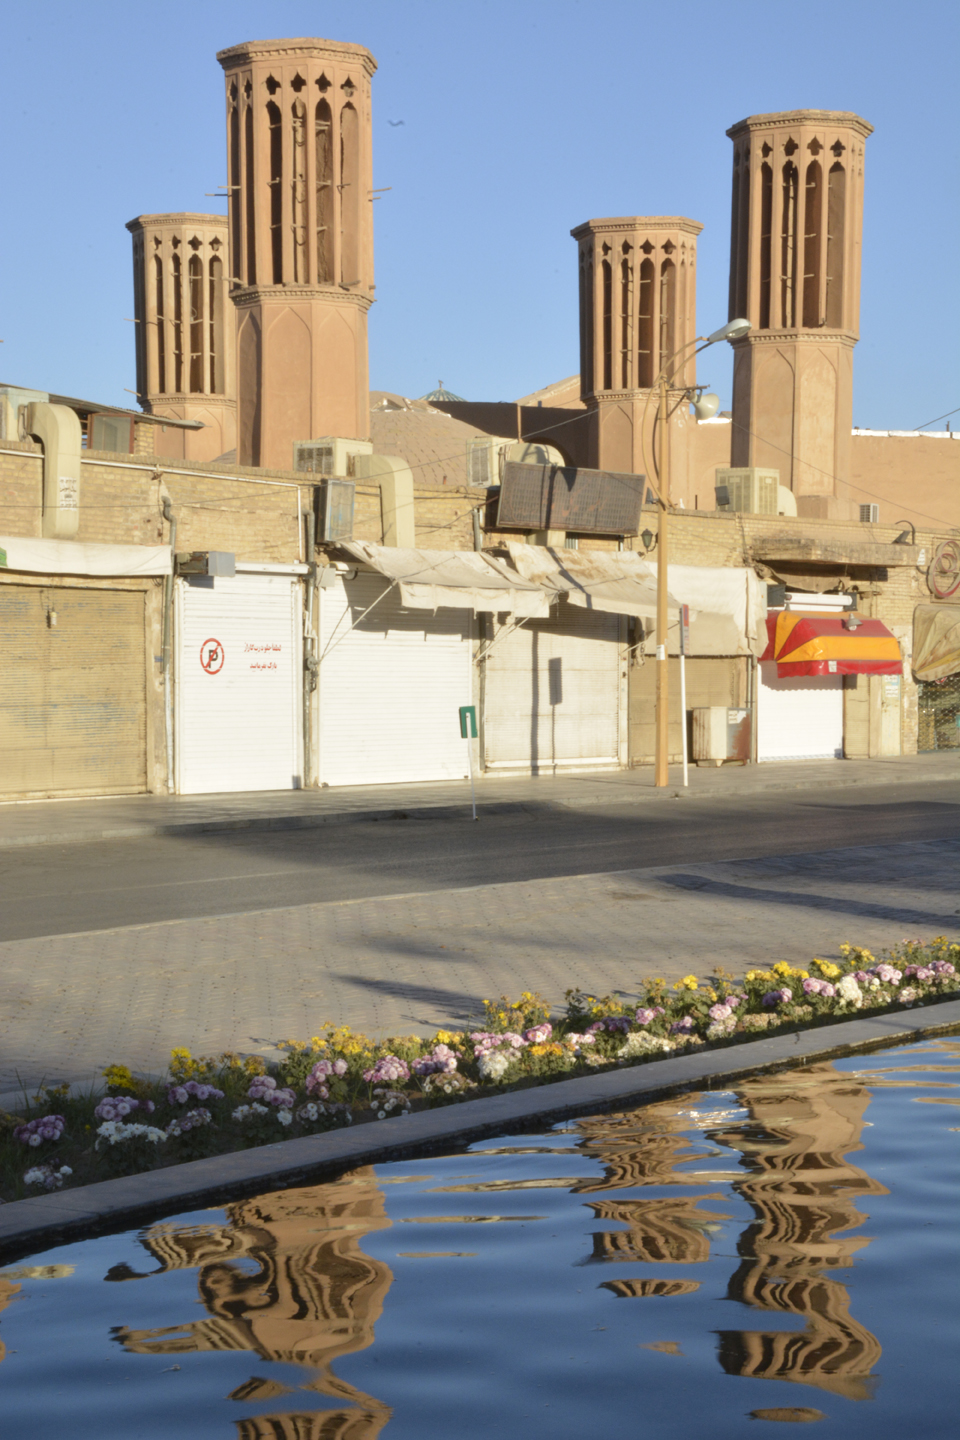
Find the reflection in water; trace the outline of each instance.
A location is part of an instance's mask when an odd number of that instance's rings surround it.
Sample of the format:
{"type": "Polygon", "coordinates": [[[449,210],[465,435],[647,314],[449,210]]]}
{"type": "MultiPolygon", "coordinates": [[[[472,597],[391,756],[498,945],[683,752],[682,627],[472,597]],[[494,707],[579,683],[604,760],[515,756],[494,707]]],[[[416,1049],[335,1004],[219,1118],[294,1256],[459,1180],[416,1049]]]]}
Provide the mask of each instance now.
{"type": "MultiPolygon", "coordinates": [[[[701,1318],[725,1293],[727,1311],[766,1327],[715,1330],[720,1373],[710,1358],[711,1375],[798,1382],[853,1402],[872,1396],[881,1343],[852,1313],[842,1277],[871,1239],[850,1233],[863,1223],[860,1199],[886,1195],[886,1188],[850,1160],[862,1150],[866,1111],[873,1095],[879,1120],[890,1111],[886,1088],[917,1087],[929,1130],[929,1100],[956,1104],[958,1042],[943,1040],[909,1053],[914,1066],[883,1057],[860,1072],[826,1063],[742,1083],[735,1095],[702,1093],[560,1126],[553,1143],[479,1145],[466,1157],[430,1162],[437,1175],[405,1173],[402,1165],[358,1170],[334,1183],[261,1196],[226,1207],[226,1224],[155,1224],[139,1236],[150,1260],[138,1269],[117,1263],[105,1278],[116,1283],[195,1269],[203,1318],[154,1329],[115,1328],[112,1333],[127,1354],[174,1356],[227,1351],[252,1356],[227,1399],[266,1413],[235,1420],[237,1440],[377,1440],[392,1415],[391,1407],[336,1376],[336,1362],[369,1348],[394,1277],[390,1266],[363,1253],[364,1237],[397,1221],[399,1280],[391,1296],[392,1336],[381,1327],[377,1383],[399,1405],[407,1428],[428,1428],[429,1399],[403,1390],[413,1342],[427,1336],[446,1386],[477,1384],[478,1372],[505,1375],[517,1339],[509,1323],[488,1323],[514,1307],[548,1335],[562,1336],[600,1293],[616,1314],[609,1333],[623,1332],[661,1310],[693,1335],[715,1322],[701,1318]],[[530,1294],[573,1263],[599,1269],[593,1290],[574,1272],[586,1299],[531,1308],[530,1294]],[[750,1209],[732,1256],[730,1213],[740,1201],[750,1209]],[[570,1222],[576,1234],[592,1236],[579,1255],[553,1231],[570,1222]],[[469,1281],[461,1290],[444,1262],[453,1259],[469,1281]],[[469,1298],[483,1289],[489,1310],[469,1298]],[[437,1300],[436,1314],[423,1309],[426,1296],[437,1300]],[[435,1267],[436,1287],[422,1277],[435,1267]]],[[[71,1276],[69,1264],[0,1271],[0,1311],[36,1281],[71,1276]]],[[[641,1328],[640,1348],[692,1362],[690,1350],[641,1328]]],[[[823,1412],[798,1405],[748,1411],[764,1420],[816,1420],[823,1412]]],[[[549,1360],[541,1373],[546,1385],[561,1383],[549,1360]]],[[[474,1408],[485,1390],[472,1390],[474,1408]]]]}
{"type": "MultiPolygon", "coordinates": [[[[738,1152],[741,1172],[730,1187],[750,1204],[756,1217],[738,1239],[739,1265],[728,1283],[728,1296],[756,1309],[803,1317],[804,1331],[720,1331],[719,1359],[726,1373],[804,1382],[858,1400],[871,1395],[870,1374],[882,1351],[874,1335],[850,1316],[846,1287],[829,1272],[852,1264],[853,1253],[870,1241],[842,1234],[864,1220],[854,1203],[858,1196],[887,1194],[887,1190],[845,1159],[849,1152],[861,1149],[860,1136],[870,1093],[861,1080],[822,1063],[794,1073],[746,1081],[737,1092],[745,1111],[721,1111],[707,1095],[689,1102],[698,1108],[679,1110],[673,1101],[645,1107],[639,1115],[607,1116],[581,1122],[585,1151],[605,1164],[604,1180],[579,1182],[579,1192],[653,1185],[703,1184],[708,1175],[726,1179],[729,1172],[713,1169],[691,1173],[689,1166],[704,1159],[687,1138],[694,1117],[723,1152],[738,1152]]],[[[711,1234],[727,1216],[698,1209],[702,1200],[723,1198],[711,1195],[688,1199],[591,1203],[597,1218],[621,1221],[628,1229],[595,1233],[593,1259],[692,1264],[708,1260],[711,1234]]],[[[677,1294],[676,1282],[638,1279],[604,1283],[620,1297],[677,1294]]]]}
{"type": "MultiPolygon", "coordinates": [[[[369,1169],[360,1169],[336,1183],[264,1195],[226,1207],[230,1223],[220,1226],[155,1225],[142,1234],[142,1243],[159,1265],[156,1275],[173,1269],[198,1268],[199,1293],[210,1317],[175,1327],[147,1330],[116,1329],[115,1337],[128,1352],[169,1355],[212,1350],[252,1351],[265,1361],[295,1364],[317,1372],[314,1378],[301,1387],[349,1403],[350,1408],[265,1415],[236,1422],[239,1440],[375,1440],[392,1413],[389,1407],[337,1378],[330,1367],[337,1358],[369,1347],[393,1276],[389,1266],[362,1253],[359,1243],[364,1235],[392,1224],[384,1212],[383,1193],[369,1169]]],[[[291,1388],[253,1375],[227,1398],[248,1402],[271,1401],[291,1388]]],[[[106,1278],[118,1281],[142,1277],[119,1265],[106,1278]]]]}

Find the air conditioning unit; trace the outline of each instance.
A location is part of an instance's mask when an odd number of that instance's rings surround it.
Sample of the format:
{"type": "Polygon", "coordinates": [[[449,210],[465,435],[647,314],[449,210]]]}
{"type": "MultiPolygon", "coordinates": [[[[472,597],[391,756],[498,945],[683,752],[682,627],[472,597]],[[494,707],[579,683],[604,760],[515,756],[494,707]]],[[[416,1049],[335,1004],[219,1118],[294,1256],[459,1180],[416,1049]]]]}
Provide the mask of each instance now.
{"type": "Polygon", "coordinates": [[[779,491],[780,485],[779,470],[754,467],[716,469],[716,508],[721,511],[735,512],[776,516],[779,512],[779,491]]]}
{"type": "Polygon", "coordinates": [[[726,761],[735,760],[746,762],[751,759],[751,712],[747,709],[714,706],[693,708],[693,758],[696,763],[719,766],[726,761]]]}
{"type": "Polygon", "coordinates": [[[318,439],[293,443],[293,467],[296,471],[331,477],[349,477],[353,475],[352,459],[357,455],[369,455],[373,453],[372,441],[335,437],[322,437],[318,439]]]}
{"type": "Polygon", "coordinates": [[[501,484],[502,467],[506,452],[515,442],[502,437],[482,436],[467,441],[467,483],[472,486],[489,486],[501,484]]]}
{"type": "Polygon", "coordinates": [[[317,487],[318,524],[317,529],[318,542],[333,542],[352,539],[354,531],[355,485],[351,480],[334,478],[324,478],[317,487]]]}
{"type": "Polygon", "coordinates": [[[859,519],[861,523],[874,524],[879,523],[879,505],[876,503],[870,503],[859,505],[859,519]]]}

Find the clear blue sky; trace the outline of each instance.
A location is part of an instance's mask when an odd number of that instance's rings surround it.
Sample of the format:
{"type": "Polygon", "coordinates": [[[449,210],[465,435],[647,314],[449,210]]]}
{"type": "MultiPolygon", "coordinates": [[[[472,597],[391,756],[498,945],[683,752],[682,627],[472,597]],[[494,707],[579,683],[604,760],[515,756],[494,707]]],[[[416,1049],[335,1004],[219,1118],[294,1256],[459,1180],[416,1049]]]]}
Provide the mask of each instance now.
{"type": "MultiPolygon", "coordinates": [[[[877,428],[912,428],[960,405],[960,306],[957,61],[960,13],[956,0],[813,0],[653,5],[636,0],[352,0],[136,4],[56,2],[10,8],[3,28],[3,173],[0,379],[113,403],[134,404],[132,289],[128,219],[142,212],[223,210],[204,194],[225,181],[225,132],[218,50],[243,40],[315,34],[365,44],[380,64],[374,79],[374,184],[392,187],[376,205],[377,302],[370,317],[372,387],[422,395],[439,380],[469,399],[512,399],[577,369],[576,270],[571,228],[589,217],[634,213],[687,215],[701,221],[698,315],[701,330],[725,321],[729,236],[730,124],[752,113],[806,107],[856,110],[876,127],[867,149],[861,340],[855,357],[855,424],[877,428]]],[[[730,354],[715,351],[701,373],[730,405],[730,354]]]]}

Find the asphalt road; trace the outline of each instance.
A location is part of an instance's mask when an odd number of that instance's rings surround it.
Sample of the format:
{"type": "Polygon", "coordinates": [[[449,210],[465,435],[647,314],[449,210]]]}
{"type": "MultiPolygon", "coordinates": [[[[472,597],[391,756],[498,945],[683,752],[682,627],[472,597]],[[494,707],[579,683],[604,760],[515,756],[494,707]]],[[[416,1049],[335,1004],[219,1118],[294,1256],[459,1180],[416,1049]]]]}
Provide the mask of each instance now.
{"type": "Polygon", "coordinates": [[[368,821],[289,832],[233,832],[27,848],[0,852],[0,940],[72,933],[167,920],[247,912],[333,900],[366,898],[558,876],[602,873],[640,867],[793,854],[843,847],[954,837],[960,832],[960,794],[945,793],[942,785],[926,783],[840,789],[833,794],[777,792],[721,804],[715,799],[486,816],[476,824],[459,818],[368,821]]]}

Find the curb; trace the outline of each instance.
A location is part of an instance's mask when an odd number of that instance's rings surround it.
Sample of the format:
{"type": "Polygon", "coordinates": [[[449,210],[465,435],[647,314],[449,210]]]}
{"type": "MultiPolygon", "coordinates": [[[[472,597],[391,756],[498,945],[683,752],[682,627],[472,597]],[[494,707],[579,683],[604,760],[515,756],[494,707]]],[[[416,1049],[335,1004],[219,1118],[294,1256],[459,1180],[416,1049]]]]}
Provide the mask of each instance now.
{"type": "MultiPolygon", "coordinates": [[[[458,803],[442,802],[404,806],[363,808],[322,812],[230,817],[216,819],[118,825],[16,836],[0,834],[0,850],[47,845],[241,831],[269,832],[320,828],[328,824],[354,824],[398,820],[462,819],[469,807],[468,799],[458,803]]],[[[481,792],[477,803],[483,815],[546,814],[610,804],[626,806],[669,799],[734,801],[746,797],[780,791],[824,790],[824,777],[796,780],[784,777],[753,781],[731,789],[668,786],[660,790],[651,786],[629,792],[573,797],[562,800],[538,799],[485,801],[481,792]]],[[[938,774],[925,775],[906,767],[890,767],[870,775],[845,775],[841,772],[829,778],[829,788],[917,783],[941,783],[949,777],[938,774]]],[[[955,776],[960,781],[960,762],[955,776]]]]}
{"type": "Polygon", "coordinates": [[[944,1000],[910,1011],[875,1016],[610,1071],[365,1125],[358,1129],[290,1140],[83,1187],[77,1190],[32,1197],[0,1206],[0,1262],[5,1263],[57,1244],[147,1222],[184,1209],[221,1205],[246,1194],[332,1179],[355,1166],[380,1163],[461,1146],[490,1136],[560,1121],[581,1114],[649,1103],[697,1087],[724,1088],[749,1076],[910,1042],[960,1029],[960,1000],[944,1000]]]}

